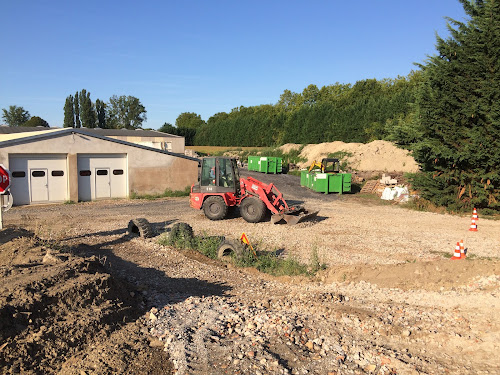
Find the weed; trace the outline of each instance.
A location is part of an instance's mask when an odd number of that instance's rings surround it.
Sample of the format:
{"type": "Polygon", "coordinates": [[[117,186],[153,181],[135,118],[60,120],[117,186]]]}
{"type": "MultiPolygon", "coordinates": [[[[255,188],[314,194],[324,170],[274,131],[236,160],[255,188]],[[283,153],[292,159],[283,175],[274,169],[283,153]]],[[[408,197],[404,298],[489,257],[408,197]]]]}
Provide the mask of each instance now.
{"type": "Polygon", "coordinates": [[[326,264],[325,263],[321,263],[319,257],[318,252],[316,247],[315,245],[311,251],[311,257],[309,271],[312,275],[316,274],[319,270],[323,270],[327,268],[326,264]]]}
{"type": "Polygon", "coordinates": [[[404,204],[403,203],[403,207],[413,210],[420,211],[439,213],[443,214],[447,211],[444,207],[440,207],[435,205],[431,202],[427,200],[422,198],[417,197],[415,198],[410,200],[404,204]]]}
{"type": "Polygon", "coordinates": [[[180,197],[189,196],[190,192],[190,185],[183,190],[174,191],[172,190],[167,188],[163,193],[157,194],[148,194],[140,195],[133,191],[130,195],[130,199],[141,199],[152,200],[160,198],[171,197],[180,197]]]}
{"type": "MultiPolygon", "coordinates": [[[[262,272],[277,276],[295,276],[299,275],[314,276],[320,269],[326,269],[326,265],[320,262],[316,249],[314,248],[312,253],[310,266],[303,264],[292,257],[284,258],[279,257],[276,251],[271,252],[267,251],[257,251],[255,256],[250,250],[244,251],[242,255],[237,257],[233,255],[233,261],[236,266],[241,267],[252,267],[262,272]]],[[[206,256],[213,259],[217,258],[217,252],[222,240],[221,237],[208,236],[204,235],[200,236],[193,236],[191,231],[189,235],[178,231],[168,233],[164,233],[158,238],[158,243],[162,245],[174,247],[178,249],[189,249],[197,251],[206,256]]],[[[262,244],[258,243],[252,246],[257,249],[262,244]]]]}

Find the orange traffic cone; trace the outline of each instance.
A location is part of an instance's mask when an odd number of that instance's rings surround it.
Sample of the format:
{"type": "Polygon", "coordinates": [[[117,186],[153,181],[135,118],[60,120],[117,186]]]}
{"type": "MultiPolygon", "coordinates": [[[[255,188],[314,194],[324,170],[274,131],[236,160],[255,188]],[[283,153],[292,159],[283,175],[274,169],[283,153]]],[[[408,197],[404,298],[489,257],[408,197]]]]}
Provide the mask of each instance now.
{"type": "Polygon", "coordinates": [[[478,231],[476,222],[474,218],[472,218],[471,225],[469,231],[474,231],[474,232],[478,231]]]}
{"type": "Polygon", "coordinates": [[[459,242],[457,242],[455,249],[454,254],[451,258],[451,260],[457,260],[461,259],[461,255],[459,242]]]}
{"type": "Polygon", "coordinates": [[[464,244],[463,240],[461,240],[460,243],[460,258],[462,259],[466,258],[466,256],[464,244]]]}
{"type": "Polygon", "coordinates": [[[476,208],[474,208],[473,211],[472,218],[476,220],[477,222],[478,220],[478,216],[476,208]]]}

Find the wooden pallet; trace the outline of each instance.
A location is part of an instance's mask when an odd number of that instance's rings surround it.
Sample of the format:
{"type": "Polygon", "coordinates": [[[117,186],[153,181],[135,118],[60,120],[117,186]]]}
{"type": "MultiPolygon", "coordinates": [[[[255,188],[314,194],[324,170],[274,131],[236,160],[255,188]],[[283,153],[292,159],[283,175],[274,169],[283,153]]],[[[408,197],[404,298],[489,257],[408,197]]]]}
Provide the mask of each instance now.
{"type": "Polygon", "coordinates": [[[363,187],[360,192],[362,194],[370,194],[374,193],[375,189],[376,189],[378,184],[378,180],[368,180],[363,187]]]}

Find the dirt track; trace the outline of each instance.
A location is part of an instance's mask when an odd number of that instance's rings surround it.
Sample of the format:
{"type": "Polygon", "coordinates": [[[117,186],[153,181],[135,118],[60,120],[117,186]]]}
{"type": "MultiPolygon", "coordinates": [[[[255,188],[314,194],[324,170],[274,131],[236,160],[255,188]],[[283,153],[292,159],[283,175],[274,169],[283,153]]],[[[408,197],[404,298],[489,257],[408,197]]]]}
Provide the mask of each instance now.
{"type": "Polygon", "coordinates": [[[288,199],[321,208],[318,219],[291,227],[268,223],[248,224],[236,215],[222,222],[210,222],[201,213],[190,209],[186,197],[153,201],[116,201],[15,208],[5,214],[0,249],[0,270],[2,277],[0,292],[0,364],[2,373],[167,373],[177,367],[177,373],[290,373],[337,374],[498,373],[499,325],[496,318],[500,314],[499,291],[500,222],[480,218],[478,233],[468,233],[469,218],[410,211],[391,205],[382,206],[350,196],[322,196],[297,187],[297,181],[287,176],[258,176],[262,180],[273,179],[288,199]],[[275,278],[249,270],[235,269],[192,252],[181,252],[158,245],[155,239],[130,238],[126,232],[128,220],[145,216],[159,232],[179,221],[189,222],[198,234],[215,234],[237,238],[243,231],[262,248],[283,250],[283,254],[309,262],[314,250],[329,267],[314,280],[303,278],[275,278]],[[464,238],[471,260],[451,261],[442,256],[452,252],[456,241],[464,238]]]}

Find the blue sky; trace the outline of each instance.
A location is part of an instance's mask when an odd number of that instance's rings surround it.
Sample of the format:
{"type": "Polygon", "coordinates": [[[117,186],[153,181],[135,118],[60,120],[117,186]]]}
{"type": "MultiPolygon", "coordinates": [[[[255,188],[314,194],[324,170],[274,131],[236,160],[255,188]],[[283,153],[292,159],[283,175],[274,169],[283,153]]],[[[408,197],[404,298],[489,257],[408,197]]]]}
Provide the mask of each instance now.
{"type": "Polygon", "coordinates": [[[67,96],[83,89],[91,92],[91,99],[108,101],[111,95],[133,95],[146,107],[148,120],[142,127],[158,129],[165,121],[173,124],[181,112],[196,112],[205,120],[217,112],[228,112],[234,107],[276,103],[284,89],[300,92],[311,83],[320,87],[338,82],[350,83],[369,78],[381,79],[407,75],[415,67],[413,63],[423,61],[435,52],[436,33],[443,37],[448,35],[445,16],[463,21],[465,14],[459,0],[443,0],[271,1],[81,1],[46,1],[0,0],[0,108],[16,105],[24,107],[33,116],[40,116],[52,126],[62,126],[64,102],[67,96]]]}

